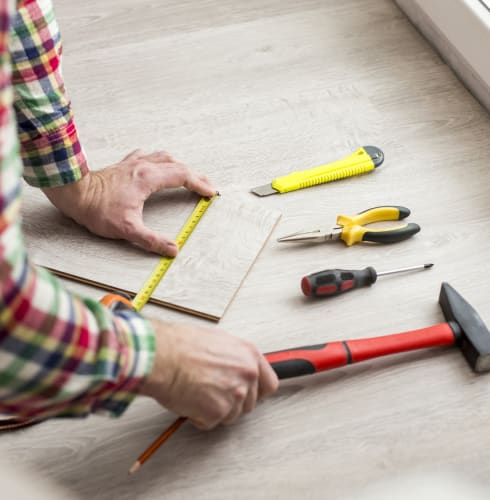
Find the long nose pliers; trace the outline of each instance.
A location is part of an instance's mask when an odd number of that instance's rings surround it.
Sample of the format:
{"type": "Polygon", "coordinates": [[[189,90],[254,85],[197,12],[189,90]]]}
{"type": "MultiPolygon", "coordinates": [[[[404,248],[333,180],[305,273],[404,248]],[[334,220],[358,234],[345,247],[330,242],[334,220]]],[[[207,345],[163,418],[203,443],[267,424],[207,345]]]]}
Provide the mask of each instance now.
{"type": "Polygon", "coordinates": [[[277,242],[323,242],[341,239],[348,247],[359,242],[390,243],[400,242],[409,238],[420,231],[420,225],[413,223],[407,223],[395,227],[375,228],[368,228],[367,225],[377,222],[400,220],[404,219],[410,215],[410,210],[402,206],[381,206],[371,208],[352,216],[339,214],[336,221],[337,225],[327,230],[315,229],[297,232],[278,238],[277,242]]]}

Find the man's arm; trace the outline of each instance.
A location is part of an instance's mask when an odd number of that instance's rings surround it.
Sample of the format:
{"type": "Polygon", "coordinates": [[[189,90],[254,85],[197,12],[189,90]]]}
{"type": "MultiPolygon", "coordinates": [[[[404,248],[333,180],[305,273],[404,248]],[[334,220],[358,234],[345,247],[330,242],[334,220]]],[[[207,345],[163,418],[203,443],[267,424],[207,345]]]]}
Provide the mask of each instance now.
{"type": "Polygon", "coordinates": [[[86,165],[80,149],[59,74],[58,38],[49,1],[34,2],[24,1],[14,17],[9,46],[14,63],[13,76],[15,92],[12,92],[7,44],[9,14],[5,6],[1,12],[5,20],[2,35],[1,60],[0,177],[0,198],[2,213],[0,231],[0,360],[0,410],[22,416],[46,416],[56,414],[84,415],[99,410],[116,415],[121,413],[134,396],[143,378],[151,372],[154,353],[154,337],[152,325],[137,314],[127,313],[112,314],[97,302],[69,294],[52,275],[31,265],[23,245],[20,222],[22,164],[18,152],[17,132],[12,114],[14,97],[27,180],[36,185],[57,184],[76,180],[86,172],[86,165]]]}
{"type": "MultiPolygon", "coordinates": [[[[20,225],[20,187],[22,166],[18,154],[16,133],[8,104],[11,93],[9,87],[0,89],[2,108],[0,123],[0,203],[2,208],[0,234],[0,411],[27,417],[61,415],[84,415],[96,411],[104,411],[114,415],[119,415],[133,398],[143,378],[151,372],[154,353],[154,338],[152,326],[137,314],[123,313],[113,315],[97,302],[87,298],[82,299],[68,293],[56,278],[43,270],[32,266],[26,255],[20,225]]],[[[1,64],[0,77],[4,82],[6,64],[1,64]]]]}
{"type": "Polygon", "coordinates": [[[41,187],[48,198],[60,211],[99,236],[127,240],[155,253],[175,256],[179,250],[172,239],[145,226],[142,215],[144,202],[152,193],[165,188],[183,186],[204,196],[213,196],[214,190],[206,178],[192,171],[163,151],[146,154],[138,149],[113,166],[95,171],[90,171],[78,137],[72,110],[61,75],[61,42],[51,0],[19,0],[17,14],[14,18],[10,42],[9,42],[13,66],[14,102],[18,125],[25,180],[33,186],[41,187]]]}
{"type": "Polygon", "coordinates": [[[18,9],[12,20],[12,25],[9,41],[9,46],[12,63],[12,80],[14,91],[14,101],[25,179],[29,184],[39,187],[54,187],[77,181],[88,173],[87,162],[79,141],[70,103],[68,99],[61,74],[61,46],[60,33],[56,21],[51,0],[18,0],[18,9]]]}
{"type": "MultiPolygon", "coordinates": [[[[113,314],[96,301],[68,293],[54,276],[30,263],[24,247],[20,223],[22,163],[19,156],[17,133],[14,123],[13,101],[7,45],[10,14],[5,4],[0,4],[0,413],[11,413],[27,417],[46,417],[56,415],[84,415],[98,410],[119,416],[138,392],[153,397],[169,408],[191,418],[198,427],[209,428],[221,422],[230,423],[242,413],[252,409],[258,397],[265,396],[277,388],[277,377],[254,346],[240,339],[209,330],[146,321],[135,312],[124,311],[113,314]],[[155,337],[158,342],[155,355],[155,337]]],[[[50,1],[19,1],[20,9],[14,20],[14,69],[16,106],[28,178],[34,185],[60,185],[52,190],[78,185],[87,177],[85,163],[71,145],[77,141],[63,91],[43,98],[43,91],[51,92],[51,84],[56,81],[55,87],[62,90],[62,82],[48,73],[50,68],[58,72],[56,54],[52,63],[46,54],[57,44],[43,36],[52,32],[50,1]],[[33,58],[32,71],[28,67],[33,58]]],[[[165,175],[158,174],[162,188],[172,182],[193,189],[204,181],[185,168],[170,161],[165,175]]],[[[139,188],[143,191],[155,176],[153,164],[162,161],[160,152],[146,158],[145,165],[129,165],[128,170],[139,173],[139,188]]],[[[131,161],[140,159],[136,151],[131,161]]]]}

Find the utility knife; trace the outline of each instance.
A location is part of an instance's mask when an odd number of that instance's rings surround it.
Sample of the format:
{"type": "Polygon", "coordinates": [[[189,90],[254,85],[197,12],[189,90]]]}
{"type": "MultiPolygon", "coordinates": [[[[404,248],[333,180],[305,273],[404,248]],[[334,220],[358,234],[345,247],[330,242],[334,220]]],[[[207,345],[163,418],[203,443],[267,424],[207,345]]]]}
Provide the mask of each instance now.
{"type": "Polygon", "coordinates": [[[364,146],[345,158],[320,166],[302,171],[293,172],[285,176],[275,178],[271,183],[253,188],[251,192],[261,197],[279,193],[284,193],[310,187],[316,185],[326,183],[345,178],[359,175],[370,172],[383,163],[384,159],[384,153],[378,147],[372,146],[364,146]]]}

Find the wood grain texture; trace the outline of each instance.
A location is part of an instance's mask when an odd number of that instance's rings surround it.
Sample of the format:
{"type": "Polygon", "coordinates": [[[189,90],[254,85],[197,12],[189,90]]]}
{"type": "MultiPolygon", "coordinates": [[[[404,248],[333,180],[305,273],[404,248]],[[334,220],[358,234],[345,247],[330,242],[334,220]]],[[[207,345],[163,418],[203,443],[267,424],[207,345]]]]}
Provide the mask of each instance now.
{"type": "MultiPolygon", "coordinates": [[[[390,0],[297,0],[248,1],[195,0],[133,1],[60,0],[56,3],[65,41],[64,73],[74,104],[81,135],[93,169],[117,160],[132,148],[165,149],[210,177],[221,189],[233,184],[244,193],[278,175],[332,161],[364,144],[374,144],[385,150],[386,163],[371,174],[297,192],[257,200],[261,207],[280,210],[284,214],[219,326],[227,332],[252,340],[263,352],[301,345],[393,333],[438,323],[443,320],[437,301],[441,281],[448,281],[490,322],[489,250],[490,246],[490,117],[390,0]],[[275,237],[305,227],[330,224],[339,212],[353,213],[371,206],[393,203],[411,208],[410,220],[421,224],[422,232],[403,244],[385,246],[332,244],[293,247],[275,243],[275,237]],[[434,261],[431,271],[386,277],[370,288],[328,300],[312,301],[301,295],[299,283],[302,275],[329,267],[374,267],[381,270],[434,261]]],[[[12,462],[34,467],[79,498],[114,499],[290,499],[337,499],[362,494],[369,485],[412,472],[450,471],[460,478],[490,486],[489,377],[473,374],[457,349],[437,349],[368,362],[315,376],[284,382],[278,393],[233,427],[202,434],[186,424],[133,478],[126,477],[128,467],[174,418],[151,401],[139,399],[120,420],[93,417],[83,421],[51,421],[42,426],[0,437],[0,453],[12,462]]],[[[181,313],[148,305],[144,314],[162,319],[183,321],[181,313]]],[[[67,282],[75,291],[99,298],[101,292],[67,282]]],[[[206,326],[205,320],[188,316],[184,320],[206,326]]]]}
{"type": "MultiPolygon", "coordinates": [[[[213,201],[151,297],[152,302],[217,321],[221,318],[278,220],[280,216],[279,212],[265,209],[254,200],[232,189],[227,189],[213,201]]],[[[39,190],[28,187],[23,208],[23,228],[28,252],[35,263],[52,270],[59,275],[112,290],[119,290],[135,295],[158,263],[161,257],[143,251],[135,246],[118,240],[108,241],[93,235],[54,209],[39,190]]],[[[200,198],[193,193],[181,189],[166,191],[153,196],[145,206],[144,217],[146,224],[152,229],[173,237],[177,235],[200,198]]]]}

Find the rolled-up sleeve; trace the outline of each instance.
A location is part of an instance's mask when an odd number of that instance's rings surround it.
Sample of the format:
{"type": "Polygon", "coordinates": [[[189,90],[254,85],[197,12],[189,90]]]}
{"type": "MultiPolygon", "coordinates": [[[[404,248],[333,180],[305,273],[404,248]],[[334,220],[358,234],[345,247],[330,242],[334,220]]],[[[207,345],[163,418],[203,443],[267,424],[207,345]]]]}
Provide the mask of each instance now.
{"type": "MultiPolygon", "coordinates": [[[[104,412],[116,416],[122,413],[138,392],[141,382],[151,372],[154,356],[154,334],[151,323],[134,311],[112,312],[96,301],[69,293],[58,279],[45,270],[32,265],[25,250],[21,228],[21,187],[23,167],[19,151],[18,129],[15,122],[14,97],[19,110],[18,89],[12,89],[10,60],[8,52],[9,24],[13,14],[17,21],[20,14],[8,11],[6,1],[0,4],[0,280],[0,413],[7,413],[22,417],[81,416],[94,412],[104,412]]],[[[40,185],[73,180],[83,172],[82,156],[69,147],[65,155],[67,160],[43,164],[44,160],[57,157],[56,152],[70,135],[69,113],[65,115],[64,108],[59,108],[58,126],[53,126],[50,104],[46,109],[49,117],[45,119],[40,114],[42,107],[39,94],[32,102],[36,110],[29,112],[27,99],[22,99],[23,113],[16,115],[26,118],[19,126],[24,140],[22,144],[24,159],[30,161],[26,176],[40,185]],[[46,122],[41,131],[27,130],[35,123],[46,122]]],[[[26,2],[22,8],[33,12],[41,7],[36,2],[26,2]]],[[[49,80],[57,81],[58,76],[45,76],[49,80]]]]}
{"type": "Polygon", "coordinates": [[[60,35],[51,0],[21,0],[13,16],[9,42],[12,66],[12,81],[14,93],[14,106],[17,122],[21,154],[24,166],[24,178],[29,184],[39,187],[52,187],[79,180],[88,170],[86,158],[80,143],[70,102],[67,95],[61,72],[61,56],[62,48],[60,35]]]}

